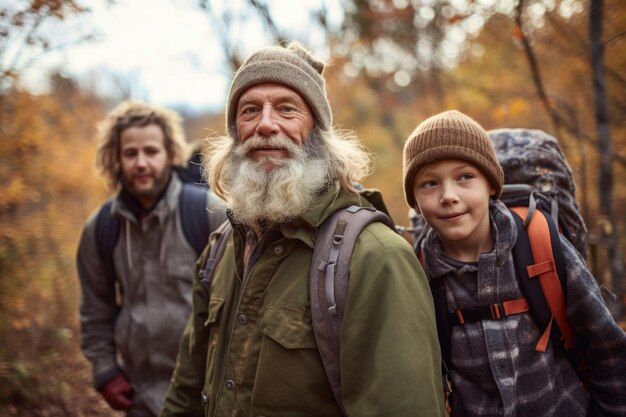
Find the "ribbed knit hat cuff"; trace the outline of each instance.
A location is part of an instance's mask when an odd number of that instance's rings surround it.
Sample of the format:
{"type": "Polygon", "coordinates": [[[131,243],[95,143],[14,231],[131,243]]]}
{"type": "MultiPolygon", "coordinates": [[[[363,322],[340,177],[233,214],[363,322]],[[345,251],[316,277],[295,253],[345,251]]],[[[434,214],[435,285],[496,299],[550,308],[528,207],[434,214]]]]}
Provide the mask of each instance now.
{"type": "MultiPolygon", "coordinates": [[[[265,83],[275,83],[287,86],[297,92],[306,101],[314,115],[317,124],[324,130],[329,130],[332,124],[332,114],[323,84],[321,85],[309,74],[301,68],[283,60],[266,59],[246,64],[237,72],[233,80],[228,96],[226,125],[232,138],[237,138],[236,125],[236,116],[238,101],[241,96],[246,90],[255,85],[265,83]]],[[[322,80],[320,74],[314,74],[322,80]]]]}
{"type": "Polygon", "coordinates": [[[405,161],[404,188],[406,202],[409,206],[418,210],[416,201],[413,194],[413,185],[415,177],[423,167],[429,164],[445,160],[459,160],[468,161],[483,173],[495,190],[494,198],[499,198],[501,194],[504,181],[504,174],[499,164],[489,160],[479,153],[466,147],[460,146],[436,146],[428,149],[412,157],[410,161],[405,161]]]}

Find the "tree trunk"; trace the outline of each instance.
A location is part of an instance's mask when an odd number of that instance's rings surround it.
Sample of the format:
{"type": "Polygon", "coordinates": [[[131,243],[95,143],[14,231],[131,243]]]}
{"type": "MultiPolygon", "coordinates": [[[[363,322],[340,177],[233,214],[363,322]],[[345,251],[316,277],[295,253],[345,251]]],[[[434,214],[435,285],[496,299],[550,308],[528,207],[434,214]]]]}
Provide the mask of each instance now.
{"type": "Polygon", "coordinates": [[[599,180],[600,200],[600,214],[606,216],[607,226],[602,228],[601,232],[609,243],[609,257],[611,264],[611,278],[612,290],[617,296],[617,303],[610,303],[609,307],[614,317],[619,318],[622,312],[623,288],[622,282],[624,266],[619,245],[619,237],[612,207],[613,184],[612,161],[613,156],[604,75],[602,31],[603,5],[603,0],[590,0],[589,27],[594,96],[595,100],[595,114],[598,139],[598,149],[601,160],[599,180]]]}

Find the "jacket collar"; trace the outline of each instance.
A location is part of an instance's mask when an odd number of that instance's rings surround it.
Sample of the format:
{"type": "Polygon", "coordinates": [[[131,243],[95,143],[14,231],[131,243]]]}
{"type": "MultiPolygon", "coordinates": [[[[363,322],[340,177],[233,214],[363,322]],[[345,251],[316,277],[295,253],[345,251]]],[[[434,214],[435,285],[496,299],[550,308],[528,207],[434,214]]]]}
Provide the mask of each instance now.
{"type": "Polygon", "coordinates": [[[316,234],[317,230],[327,218],[331,216],[336,211],[342,208],[352,205],[369,205],[368,201],[358,195],[343,190],[337,182],[325,191],[321,192],[316,202],[305,212],[302,215],[290,222],[280,225],[280,230],[285,237],[299,239],[312,248],[314,247],[316,234]]]}

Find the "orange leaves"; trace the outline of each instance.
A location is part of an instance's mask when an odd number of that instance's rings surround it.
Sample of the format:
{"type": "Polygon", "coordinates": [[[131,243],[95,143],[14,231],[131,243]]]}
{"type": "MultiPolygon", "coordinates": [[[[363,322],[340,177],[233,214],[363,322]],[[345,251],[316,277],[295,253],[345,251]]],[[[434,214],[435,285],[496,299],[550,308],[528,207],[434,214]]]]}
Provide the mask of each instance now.
{"type": "Polygon", "coordinates": [[[503,126],[507,124],[506,119],[522,119],[527,116],[533,109],[533,104],[529,103],[525,98],[518,97],[514,98],[507,102],[495,107],[492,111],[492,117],[499,122],[503,126]]]}
{"type": "Polygon", "coordinates": [[[465,19],[465,16],[460,15],[456,14],[458,15],[453,15],[453,16],[447,19],[448,24],[453,25],[458,23],[465,19]]]}
{"type": "Polygon", "coordinates": [[[516,24],[513,26],[512,33],[512,37],[517,41],[522,41],[525,37],[525,35],[523,30],[520,25],[516,24]]]}
{"type": "Polygon", "coordinates": [[[528,101],[522,98],[514,98],[510,104],[510,113],[514,116],[518,116],[522,115],[528,111],[529,111],[531,106],[529,105],[528,101]]]}
{"type": "Polygon", "coordinates": [[[5,211],[22,203],[26,201],[27,197],[26,192],[25,194],[26,189],[23,178],[12,178],[9,183],[4,185],[2,193],[0,193],[0,212],[5,211]]]}
{"type": "Polygon", "coordinates": [[[74,271],[75,246],[86,217],[105,196],[104,186],[95,175],[93,167],[95,144],[92,140],[94,124],[104,116],[104,103],[78,90],[64,96],[36,95],[12,89],[0,102],[0,183],[4,184],[0,197],[0,275],[3,279],[0,294],[0,310],[4,314],[0,325],[0,338],[5,341],[18,334],[25,340],[19,345],[6,345],[7,352],[17,349],[30,360],[36,360],[31,341],[47,329],[77,326],[78,281],[74,271]]]}

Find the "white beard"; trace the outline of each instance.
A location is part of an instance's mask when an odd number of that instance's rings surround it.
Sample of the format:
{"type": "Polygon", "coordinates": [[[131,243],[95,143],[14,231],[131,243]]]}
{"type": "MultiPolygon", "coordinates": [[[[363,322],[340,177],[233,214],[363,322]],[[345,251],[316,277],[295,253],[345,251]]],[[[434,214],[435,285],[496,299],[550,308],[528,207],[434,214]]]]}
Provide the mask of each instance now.
{"type": "Polygon", "coordinates": [[[328,183],[328,160],[322,156],[315,156],[311,148],[314,144],[307,147],[293,143],[290,139],[277,137],[265,138],[255,136],[242,143],[235,143],[227,161],[224,175],[225,179],[224,183],[229,194],[229,204],[236,222],[248,225],[275,224],[283,223],[295,218],[305,212],[315,200],[319,191],[328,183]],[[289,157],[284,158],[264,156],[255,161],[247,156],[252,149],[268,146],[286,149],[289,157]],[[273,170],[267,171],[262,165],[268,162],[274,163],[273,170]]]}

